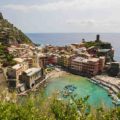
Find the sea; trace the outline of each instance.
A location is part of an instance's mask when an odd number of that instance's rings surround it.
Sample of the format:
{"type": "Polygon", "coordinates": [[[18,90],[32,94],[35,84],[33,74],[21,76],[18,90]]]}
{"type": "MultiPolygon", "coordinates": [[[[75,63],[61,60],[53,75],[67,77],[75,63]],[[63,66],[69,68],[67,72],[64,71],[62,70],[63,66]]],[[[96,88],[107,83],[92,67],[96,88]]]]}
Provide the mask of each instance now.
{"type": "Polygon", "coordinates": [[[96,40],[96,35],[99,34],[100,36],[100,40],[107,42],[110,42],[112,45],[115,51],[115,55],[114,58],[115,60],[120,62],[120,33],[99,33],[101,34],[97,33],[27,33],[26,35],[35,43],[42,44],[40,45],[45,45],[50,44],[48,45],[63,46],[68,45],[72,43],[79,43],[81,42],[83,38],[87,41],[91,41],[96,40]]]}

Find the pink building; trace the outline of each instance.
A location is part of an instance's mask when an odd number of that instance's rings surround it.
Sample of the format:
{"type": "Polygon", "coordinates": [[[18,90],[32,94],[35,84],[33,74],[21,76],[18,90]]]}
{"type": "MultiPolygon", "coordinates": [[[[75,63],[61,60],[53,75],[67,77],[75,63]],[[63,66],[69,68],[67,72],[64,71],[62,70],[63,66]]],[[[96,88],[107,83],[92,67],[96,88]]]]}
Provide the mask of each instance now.
{"type": "Polygon", "coordinates": [[[78,71],[78,72],[93,76],[97,74],[98,74],[98,73],[103,71],[105,62],[105,58],[91,58],[87,59],[82,57],[77,57],[71,60],[71,69],[78,71]]]}

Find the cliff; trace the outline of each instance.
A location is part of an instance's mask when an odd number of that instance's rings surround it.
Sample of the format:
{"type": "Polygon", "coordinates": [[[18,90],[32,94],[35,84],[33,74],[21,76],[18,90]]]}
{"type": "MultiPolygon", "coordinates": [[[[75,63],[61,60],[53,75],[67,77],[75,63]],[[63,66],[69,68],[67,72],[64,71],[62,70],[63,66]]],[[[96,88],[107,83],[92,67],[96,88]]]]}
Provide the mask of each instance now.
{"type": "Polygon", "coordinates": [[[33,44],[31,40],[20,30],[17,28],[7,20],[3,18],[3,16],[1,12],[0,14],[0,43],[5,44],[3,45],[7,45],[16,44],[14,45],[19,44],[25,43],[29,44],[33,44]]]}

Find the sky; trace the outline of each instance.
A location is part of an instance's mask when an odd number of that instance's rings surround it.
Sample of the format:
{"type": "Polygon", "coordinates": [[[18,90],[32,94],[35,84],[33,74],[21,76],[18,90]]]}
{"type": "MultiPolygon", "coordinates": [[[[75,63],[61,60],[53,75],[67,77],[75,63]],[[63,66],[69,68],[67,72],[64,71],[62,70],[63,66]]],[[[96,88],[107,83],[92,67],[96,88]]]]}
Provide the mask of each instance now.
{"type": "Polygon", "coordinates": [[[27,33],[71,33],[90,32],[95,32],[108,33],[115,32],[119,33],[120,31],[120,0],[0,0],[0,12],[2,12],[4,17],[24,32],[27,33]]]}

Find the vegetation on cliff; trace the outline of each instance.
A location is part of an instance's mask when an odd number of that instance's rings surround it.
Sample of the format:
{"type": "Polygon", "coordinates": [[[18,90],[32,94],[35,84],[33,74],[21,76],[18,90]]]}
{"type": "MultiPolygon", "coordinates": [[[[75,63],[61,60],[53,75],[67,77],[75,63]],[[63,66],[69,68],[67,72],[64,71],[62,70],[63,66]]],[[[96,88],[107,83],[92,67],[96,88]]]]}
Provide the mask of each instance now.
{"type": "Polygon", "coordinates": [[[113,62],[114,60],[114,49],[113,51],[111,43],[100,41],[102,40],[97,40],[93,41],[84,41],[85,47],[89,49],[92,47],[94,47],[95,50],[96,48],[96,52],[95,52],[98,57],[101,56],[106,56],[106,62],[113,62]]]}
{"type": "Polygon", "coordinates": [[[15,27],[14,26],[14,25],[9,22],[7,21],[9,20],[4,19],[2,15],[2,13],[0,13],[0,43],[5,44],[3,45],[18,44],[27,43],[28,44],[32,44],[32,41],[20,30],[15,27]]]}
{"type": "Polygon", "coordinates": [[[94,40],[96,41],[88,41],[84,42],[86,48],[88,48],[94,46],[100,49],[111,49],[112,47],[112,45],[110,43],[101,41],[102,40],[98,41],[94,40]]]}
{"type": "Polygon", "coordinates": [[[15,27],[14,26],[14,25],[9,22],[5,19],[3,17],[2,13],[0,13],[0,63],[4,66],[9,66],[9,65],[11,66],[15,64],[15,62],[13,60],[13,56],[10,54],[9,53],[8,48],[7,50],[8,46],[12,45],[25,44],[23,43],[30,44],[32,45],[33,44],[31,40],[20,30],[15,27]]]}

